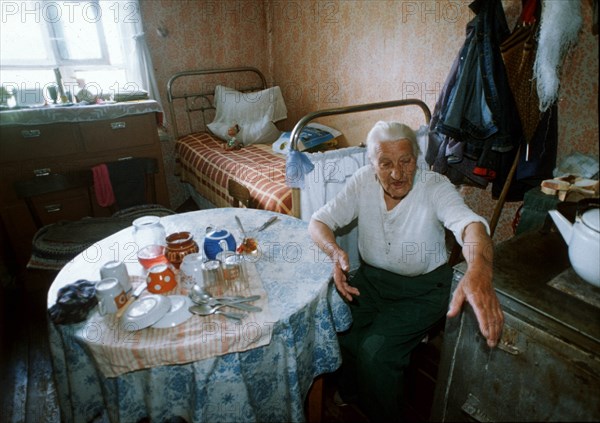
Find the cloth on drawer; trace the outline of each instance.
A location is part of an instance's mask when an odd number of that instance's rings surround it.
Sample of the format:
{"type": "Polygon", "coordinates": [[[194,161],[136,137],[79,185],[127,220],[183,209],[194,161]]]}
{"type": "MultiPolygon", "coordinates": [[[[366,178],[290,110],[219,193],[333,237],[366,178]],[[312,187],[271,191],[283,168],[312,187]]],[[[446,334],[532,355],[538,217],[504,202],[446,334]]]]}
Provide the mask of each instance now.
{"type": "Polygon", "coordinates": [[[107,207],[113,205],[115,202],[115,198],[109,174],[108,167],[104,163],[95,166],[92,168],[94,187],[97,203],[102,207],[107,207]]]}
{"type": "Polygon", "coordinates": [[[277,139],[281,133],[273,123],[287,118],[287,111],[280,87],[276,86],[257,92],[244,93],[221,85],[216,85],[214,99],[216,111],[215,119],[207,125],[211,132],[221,139],[226,141],[230,138],[227,132],[230,127],[237,124],[240,130],[236,137],[246,145],[258,143],[271,143],[277,139]]]}

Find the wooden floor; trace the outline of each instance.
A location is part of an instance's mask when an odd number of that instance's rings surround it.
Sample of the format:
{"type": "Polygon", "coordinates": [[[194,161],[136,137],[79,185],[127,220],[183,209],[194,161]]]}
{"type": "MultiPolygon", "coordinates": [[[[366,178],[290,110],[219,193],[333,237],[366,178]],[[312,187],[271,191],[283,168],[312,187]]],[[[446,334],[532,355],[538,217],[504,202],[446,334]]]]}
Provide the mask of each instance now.
{"type": "Polygon", "coordinates": [[[45,422],[49,423],[60,422],[60,418],[53,381],[48,342],[46,318],[46,294],[53,277],[49,272],[29,272],[25,275],[21,275],[9,286],[4,288],[2,294],[2,306],[3,316],[0,320],[3,328],[1,341],[2,349],[0,360],[0,384],[2,392],[0,396],[0,422],[45,422]]]}

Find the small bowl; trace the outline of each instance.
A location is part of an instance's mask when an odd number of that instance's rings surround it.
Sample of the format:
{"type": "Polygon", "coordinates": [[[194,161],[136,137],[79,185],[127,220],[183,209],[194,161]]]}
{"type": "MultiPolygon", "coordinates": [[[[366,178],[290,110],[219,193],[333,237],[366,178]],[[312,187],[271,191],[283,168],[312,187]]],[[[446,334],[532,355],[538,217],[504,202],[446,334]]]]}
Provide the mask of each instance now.
{"type": "Polygon", "coordinates": [[[129,331],[137,331],[149,327],[157,322],[169,312],[171,305],[169,297],[161,295],[149,295],[140,298],[133,302],[128,308],[122,317],[120,322],[123,329],[129,331]]]}
{"type": "Polygon", "coordinates": [[[181,295],[172,295],[168,296],[171,305],[169,310],[162,318],[152,325],[153,328],[171,328],[180,325],[189,319],[192,315],[188,308],[194,304],[189,297],[181,295]]]}

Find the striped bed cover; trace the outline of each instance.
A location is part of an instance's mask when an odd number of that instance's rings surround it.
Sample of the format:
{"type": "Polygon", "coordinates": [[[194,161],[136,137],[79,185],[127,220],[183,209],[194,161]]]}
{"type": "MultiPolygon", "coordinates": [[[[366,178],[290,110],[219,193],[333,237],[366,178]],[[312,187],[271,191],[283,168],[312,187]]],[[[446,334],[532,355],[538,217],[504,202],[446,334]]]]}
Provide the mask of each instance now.
{"type": "Polygon", "coordinates": [[[227,151],[222,148],[223,142],[206,133],[193,133],[180,138],[176,143],[175,149],[176,155],[176,173],[183,182],[190,183],[197,192],[217,207],[230,207],[232,200],[228,193],[227,185],[229,178],[233,178],[247,187],[257,207],[261,209],[292,215],[292,192],[285,182],[285,157],[273,152],[270,145],[257,144],[248,146],[238,150],[227,151]]]}

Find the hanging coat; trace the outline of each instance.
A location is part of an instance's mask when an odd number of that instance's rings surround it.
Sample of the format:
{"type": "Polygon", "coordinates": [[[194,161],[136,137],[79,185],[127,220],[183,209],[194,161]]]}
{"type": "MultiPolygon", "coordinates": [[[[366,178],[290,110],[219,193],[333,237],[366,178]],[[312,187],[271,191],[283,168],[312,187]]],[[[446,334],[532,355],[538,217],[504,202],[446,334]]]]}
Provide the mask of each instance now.
{"type": "Polygon", "coordinates": [[[447,79],[444,90],[435,107],[430,128],[442,141],[440,145],[449,139],[463,143],[463,154],[472,161],[472,173],[487,180],[493,180],[505,161],[501,159],[501,154],[508,152],[513,158],[522,136],[521,127],[500,51],[500,44],[510,35],[501,0],[475,0],[469,6],[476,15],[467,25],[466,39],[447,79]]]}

